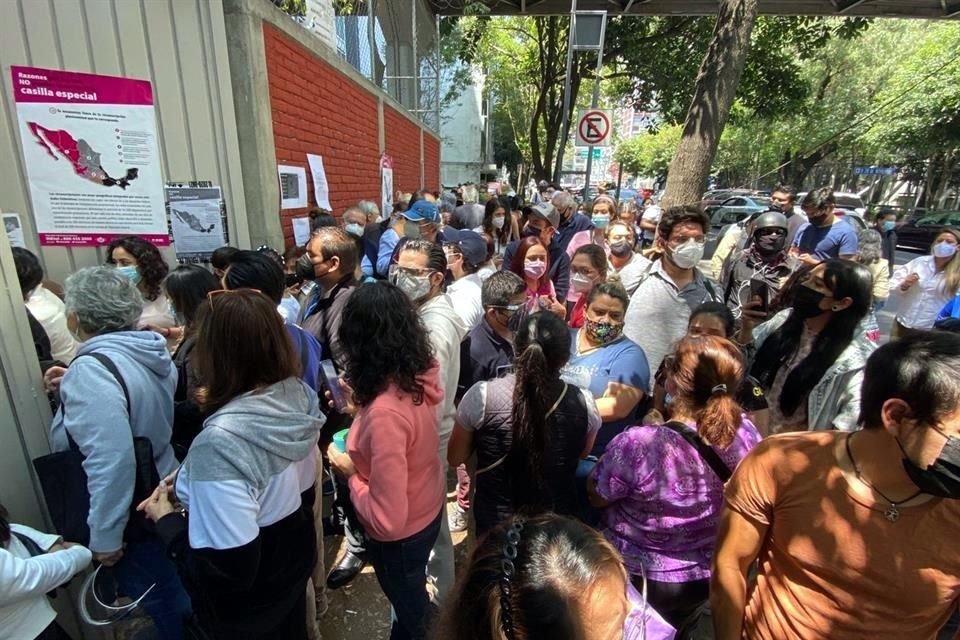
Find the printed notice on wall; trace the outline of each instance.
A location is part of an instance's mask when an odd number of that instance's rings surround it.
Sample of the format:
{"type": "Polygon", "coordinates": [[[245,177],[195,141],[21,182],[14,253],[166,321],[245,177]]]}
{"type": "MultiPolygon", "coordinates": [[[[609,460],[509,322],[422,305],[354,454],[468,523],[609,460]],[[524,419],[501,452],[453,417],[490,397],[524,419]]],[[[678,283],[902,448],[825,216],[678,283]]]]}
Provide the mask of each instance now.
{"type": "Polygon", "coordinates": [[[382,216],[386,218],[390,216],[393,210],[393,162],[391,156],[384,154],[381,159],[381,208],[382,216]]]}
{"type": "Polygon", "coordinates": [[[15,213],[2,213],[1,215],[6,233],[11,247],[26,248],[22,222],[20,216],[15,213]]]}
{"type": "Polygon", "coordinates": [[[79,246],[105,245],[117,237],[136,235],[162,246],[169,245],[152,89],[149,81],[118,77],[16,66],[11,66],[11,72],[24,160],[40,245],[79,246]]]}
{"type": "Polygon", "coordinates": [[[329,187],[324,168],[322,157],[318,155],[311,154],[307,154],[308,162],[313,180],[315,201],[318,207],[328,211],[332,211],[329,198],[329,187]]]}
{"type": "Polygon", "coordinates": [[[220,187],[202,188],[177,188],[169,187],[165,189],[170,215],[170,223],[177,259],[208,259],[214,250],[226,244],[226,237],[223,225],[221,208],[222,202],[220,187]]]}
{"type": "Polygon", "coordinates": [[[303,167],[282,165],[278,165],[278,173],[281,195],[281,209],[304,208],[307,206],[307,191],[306,172],[303,167]]]}
{"type": "Polygon", "coordinates": [[[292,219],[292,226],[294,237],[295,245],[299,247],[305,246],[310,237],[310,219],[307,217],[298,217],[292,219]]]}

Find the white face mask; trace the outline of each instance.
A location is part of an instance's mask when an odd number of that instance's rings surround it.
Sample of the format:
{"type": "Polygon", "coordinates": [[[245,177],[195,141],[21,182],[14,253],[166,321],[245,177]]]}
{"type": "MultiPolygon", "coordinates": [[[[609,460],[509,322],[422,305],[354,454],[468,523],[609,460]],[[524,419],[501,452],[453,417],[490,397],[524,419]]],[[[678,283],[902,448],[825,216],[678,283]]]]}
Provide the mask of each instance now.
{"type": "Polygon", "coordinates": [[[705,248],[704,243],[698,242],[692,238],[671,251],[671,259],[680,269],[691,269],[697,266],[703,257],[705,248]]]}
{"type": "Polygon", "coordinates": [[[957,245],[944,241],[942,241],[933,246],[933,256],[939,258],[949,258],[953,256],[957,253],[957,245]]]}
{"type": "Polygon", "coordinates": [[[575,274],[571,274],[570,280],[571,288],[578,293],[586,293],[593,287],[593,280],[582,274],[577,273],[575,274]]]}
{"type": "Polygon", "coordinates": [[[497,216],[492,218],[492,223],[495,229],[502,229],[505,221],[505,216],[497,216]]]}

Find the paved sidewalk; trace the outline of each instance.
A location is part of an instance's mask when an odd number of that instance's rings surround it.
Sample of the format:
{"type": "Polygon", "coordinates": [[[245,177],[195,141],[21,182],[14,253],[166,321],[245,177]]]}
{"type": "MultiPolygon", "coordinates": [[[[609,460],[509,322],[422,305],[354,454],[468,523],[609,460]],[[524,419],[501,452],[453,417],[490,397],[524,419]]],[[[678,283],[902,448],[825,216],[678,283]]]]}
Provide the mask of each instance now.
{"type": "MultiPolygon", "coordinates": [[[[389,603],[380,590],[372,567],[368,565],[350,585],[335,591],[327,591],[329,606],[327,613],[317,622],[323,640],[380,640],[388,637],[390,628],[390,608],[389,603]]],[[[326,537],[325,556],[325,565],[328,571],[334,564],[342,551],[343,541],[342,537],[326,537]]],[[[468,553],[468,532],[452,533],[458,569],[464,563],[468,553]]],[[[452,498],[448,500],[448,507],[456,500],[452,498]]],[[[470,539],[472,544],[472,533],[470,539]]]]}

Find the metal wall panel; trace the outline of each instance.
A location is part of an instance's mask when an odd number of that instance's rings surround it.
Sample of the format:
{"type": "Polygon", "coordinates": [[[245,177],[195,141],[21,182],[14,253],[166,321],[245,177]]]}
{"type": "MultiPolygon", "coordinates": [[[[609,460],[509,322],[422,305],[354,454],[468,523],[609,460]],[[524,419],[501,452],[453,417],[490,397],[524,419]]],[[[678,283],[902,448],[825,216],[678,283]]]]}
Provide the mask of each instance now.
{"type": "MultiPolygon", "coordinates": [[[[21,213],[28,247],[42,257],[49,278],[62,282],[66,275],[80,267],[101,263],[105,257],[103,249],[38,247],[17,127],[10,76],[11,64],[147,79],[153,84],[164,181],[209,180],[222,187],[227,207],[230,243],[239,246],[250,245],[242,182],[222,4],[211,0],[7,0],[11,6],[0,22],[0,65],[2,88],[0,114],[0,210],[21,213]]],[[[164,251],[172,262],[172,250],[164,251]]]]}

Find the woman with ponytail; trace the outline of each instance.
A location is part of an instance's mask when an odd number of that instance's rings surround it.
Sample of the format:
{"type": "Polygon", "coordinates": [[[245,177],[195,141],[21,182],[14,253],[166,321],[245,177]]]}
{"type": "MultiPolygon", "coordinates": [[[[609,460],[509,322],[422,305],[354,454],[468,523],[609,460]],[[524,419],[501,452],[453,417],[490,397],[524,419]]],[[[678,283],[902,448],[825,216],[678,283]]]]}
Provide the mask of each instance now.
{"type": "Polygon", "coordinates": [[[468,390],[461,401],[448,450],[448,462],[454,466],[465,463],[475,450],[477,457],[475,507],[477,538],[516,512],[533,513],[548,511],[569,515],[577,513],[575,472],[579,460],[588,454],[602,422],[590,392],[562,381],[559,373],[569,358],[571,335],[563,320],[548,311],[526,317],[514,338],[514,371],[506,377],[476,384],[468,390]]]}
{"type": "Polygon", "coordinates": [[[716,529],[723,502],[723,485],[733,468],[762,439],[753,423],[744,415],[735,398],[745,370],[740,348],[726,339],[714,336],[684,337],[666,363],[666,389],[672,396],[672,421],[662,426],[652,425],[632,427],[612,440],[587,482],[593,504],[602,510],[602,531],[624,557],[625,565],[637,586],[645,575],[649,602],[671,625],[677,627],[707,598],[716,529]]]}

